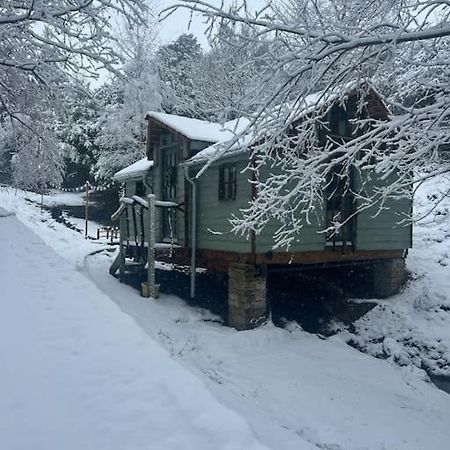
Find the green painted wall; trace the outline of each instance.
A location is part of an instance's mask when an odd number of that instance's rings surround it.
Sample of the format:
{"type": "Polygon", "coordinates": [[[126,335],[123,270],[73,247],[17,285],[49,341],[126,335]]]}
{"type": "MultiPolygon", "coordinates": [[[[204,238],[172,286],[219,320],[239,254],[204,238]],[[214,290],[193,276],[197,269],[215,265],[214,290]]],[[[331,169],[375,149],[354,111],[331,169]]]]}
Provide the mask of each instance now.
{"type": "MultiPolygon", "coordinates": [[[[378,213],[378,207],[374,206],[358,213],[356,228],[356,248],[359,250],[390,250],[405,249],[411,247],[412,243],[411,238],[411,225],[406,226],[400,223],[409,215],[411,208],[411,201],[408,199],[391,199],[386,202],[386,208],[378,213]]],[[[366,196],[373,192],[375,186],[380,186],[393,180],[381,181],[373,172],[369,177],[367,173],[363,173],[358,179],[358,187],[366,196]]]]}
{"type": "Polygon", "coordinates": [[[241,253],[247,253],[251,252],[251,245],[249,240],[242,236],[237,235],[231,232],[231,227],[229,220],[232,214],[238,214],[239,209],[246,208],[251,198],[251,187],[248,181],[248,173],[239,173],[245,166],[246,162],[238,162],[237,167],[236,200],[229,200],[219,201],[218,195],[219,179],[219,166],[212,166],[201,176],[197,182],[197,244],[199,249],[205,249],[229,251],[241,253]]]}
{"type": "MultiPolygon", "coordinates": [[[[323,221],[324,214],[322,204],[317,205],[317,218],[315,215],[310,217],[310,224],[305,224],[297,238],[290,246],[288,252],[316,251],[322,251],[325,247],[325,234],[319,232],[324,228],[323,221]]],[[[256,253],[262,253],[271,252],[275,243],[273,236],[279,228],[281,223],[272,218],[259,235],[256,236],[256,253]]],[[[258,179],[263,180],[272,174],[276,174],[279,169],[266,167],[261,170],[258,179]]],[[[282,252],[287,250],[282,248],[277,250],[277,252],[282,252]]],[[[300,214],[298,212],[297,218],[300,214]]]]}
{"type": "Polygon", "coordinates": [[[203,141],[198,141],[194,140],[190,142],[190,156],[210,146],[212,143],[205,142],[203,141]]]}
{"type": "MultiPolygon", "coordinates": [[[[219,177],[219,165],[212,165],[197,181],[197,248],[244,253],[251,253],[251,241],[246,237],[232,233],[229,221],[233,214],[239,215],[239,210],[247,207],[251,197],[251,186],[248,180],[250,172],[242,172],[248,161],[237,161],[237,177],[236,200],[219,201],[218,195],[219,177]]],[[[400,200],[390,200],[387,204],[388,209],[377,214],[377,208],[373,207],[358,214],[356,221],[356,249],[361,250],[392,250],[409,248],[411,244],[411,227],[398,224],[410,210],[411,204],[409,200],[400,200]]],[[[288,252],[319,251],[325,250],[325,234],[320,232],[324,227],[324,205],[318,205],[318,219],[314,217],[312,223],[304,226],[296,241],[291,244],[288,252]]],[[[183,211],[177,211],[177,244],[190,246],[190,236],[185,236],[186,226],[190,229],[190,205],[185,205],[187,187],[190,191],[190,186],[185,180],[183,167],[179,166],[177,174],[178,184],[177,201],[182,207],[183,211]]],[[[255,248],[257,253],[271,252],[275,243],[273,237],[280,224],[272,219],[255,239],[255,248]]],[[[163,146],[157,146],[156,151],[162,152],[168,148],[179,148],[178,155],[186,155],[204,147],[207,143],[192,141],[189,145],[187,140],[168,138],[163,146]]],[[[383,183],[372,174],[370,177],[366,174],[356,177],[355,189],[369,195],[374,187],[383,183]]],[[[154,168],[154,191],[157,199],[162,199],[162,170],[161,157],[158,157],[159,164],[154,168]]],[[[162,242],[162,208],[156,208],[156,242],[162,242]]],[[[126,195],[130,197],[135,194],[135,181],[129,181],[125,185],[126,195]]],[[[269,168],[259,174],[261,178],[269,176],[274,170],[269,168]]],[[[148,216],[145,212],[144,223],[148,227],[148,216]]],[[[281,248],[278,252],[286,251],[281,248]]]]}

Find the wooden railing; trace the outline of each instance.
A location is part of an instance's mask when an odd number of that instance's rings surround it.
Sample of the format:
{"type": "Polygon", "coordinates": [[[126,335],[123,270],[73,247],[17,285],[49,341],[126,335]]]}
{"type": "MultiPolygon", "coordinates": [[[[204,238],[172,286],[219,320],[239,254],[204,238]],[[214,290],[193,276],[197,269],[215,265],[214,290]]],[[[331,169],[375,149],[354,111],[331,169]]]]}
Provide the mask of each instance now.
{"type": "Polygon", "coordinates": [[[157,298],[158,294],[158,287],[155,283],[155,220],[156,216],[155,213],[156,207],[173,208],[179,208],[178,204],[174,202],[162,201],[156,200],[155,195],[151,194],[145,199],[138,196],[128,197],[122,197],[120,200],[120,205],[118,209],[111,217],[112,221],[120,220],[120,251],[110,270],[113,275],[119,269],[119,276],[123,278],[127,265],[141,266],[143,268],[147,267],[147,283],[142,284],[142,296],[157,298]],[[133,254],[133,260],[128,263],[126,259],[126,255],[131,253],[133,254]],[[129,251],[130,247],[134,247],[132,252],[129,251]]]}

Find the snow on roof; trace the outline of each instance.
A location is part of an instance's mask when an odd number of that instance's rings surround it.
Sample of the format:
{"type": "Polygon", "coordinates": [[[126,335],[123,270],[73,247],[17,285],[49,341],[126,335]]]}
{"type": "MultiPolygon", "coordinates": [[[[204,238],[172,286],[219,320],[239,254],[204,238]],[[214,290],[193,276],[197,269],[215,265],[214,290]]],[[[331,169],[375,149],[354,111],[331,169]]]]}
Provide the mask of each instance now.
{"type": "Polygon", "coordinates": [[[146,159],[148,158],[143,158],[121,170],[116,173],[113,178],[115,180],[120,182],[139,177],[144,175],[147,170],[153,166],[153,161],[146,159]]]}
{"type": "Polygon", "coordinates": [[[151,111],[146,115],[160,122],[169,128],[182,134],[191,140],[195,140],[213,143],[230,140],[235,134],[240,132],[248,125],[249,121],[245,118],[241,118],[227,122],[223,124],[217,123],[175,115],[151,111]]]}
{"type": "MultiPolygon", "coordinates": [[[[320,110],[325,106],[346,95],[364,84],[371,89],[374,88],[369,84],[354,81],[333,89],[314,92],[294,102],[289,102],[276,106],[270,111],[266,111],[264,116],[258,121],[258,128],[267,129],[276,121],[282,119],[285,124],[293,123],[306,115],[320,110]]],[[[246,118],[246,126],[241,128],[242,136],[236,136],[236,131],[230,139],[217,142],[197,153],[185,162],[187,166],[203,163],[210,163],[216,160],[242,153],[252,144],[258,141],[258,135],[252,130],[244,130],[250,121],[246,118]]]]}

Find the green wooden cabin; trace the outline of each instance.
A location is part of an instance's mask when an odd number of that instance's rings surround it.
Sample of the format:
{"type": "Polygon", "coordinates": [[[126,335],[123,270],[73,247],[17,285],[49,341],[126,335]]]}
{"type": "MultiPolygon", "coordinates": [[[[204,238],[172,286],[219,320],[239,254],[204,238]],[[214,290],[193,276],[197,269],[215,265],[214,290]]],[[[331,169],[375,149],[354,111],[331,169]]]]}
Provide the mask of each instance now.
{"type": "MultiPolygon", "coordinates": [[[[323,201],[323,219],[304,227],[301,238],[290,246],[289,251],[282,250],[274,251],[273,235],[277,224],[269,224],[260,234],[247,237],[232,233],[229,218],[247,206],[254,194],[248,172],[242,172],[248,163],[248,153],[230,153],[217,160],[195,181],[194,176],[205,165],[200,152],[209,152],[213,144],[231,139],[248,122],[244,119],[222,125],[199,120],[151,111],[146,117],[148,124],[147,158],[116,174],[116,179],[125,183],[125,196],[130,199],[134,196],[144,198],[152,192],[161,203],[155,212],[155,234],[157,259],[191,267],[192,279],[191,295],[195,295],[195,267],[204,267],[212,271],[228,272],[229,278],[229,323],[237,328],[249,328],[266,310],[264,273],[274,265],[292,267],[317,264],[334,265],[365,261],[378,262],[374,267],[374,295],[385,296],[392,294],[404,280],[404,259],[412,241],[411,226],[399,225],[399,217],[410,214],[411,204],[408,199],[391,201],[389,208],[374,216],[374,210],[367,209],[359,213],[342,231],[342,236],[327,237],[323,232],[328,217],[341,208],[344,215],[349,202],[345,199],[329,202],[323,201]]],[[[141,256],[136,248],[145,241],[146,213],[129,211],[128,218],[121,217],[122,241],[127,248],[127,257],[145,260],[145,251],[141,256]],[[140,223],[130,227],[130,221],[140,223]],[[140,237],[135,235],[142,229],[140,237]]],[[[375,92],[371,92],[368,105],[369,116],[388,119],[388,111],[375,92]]],[[[357,188],[366,176],[365,189],[370,189],[380,182],[371,174],[362,174],[353,180],[357,188]]],[[[334,134],[349,128],[343,122],[348,121],[345,114],[336,119],[334,134]]]]}

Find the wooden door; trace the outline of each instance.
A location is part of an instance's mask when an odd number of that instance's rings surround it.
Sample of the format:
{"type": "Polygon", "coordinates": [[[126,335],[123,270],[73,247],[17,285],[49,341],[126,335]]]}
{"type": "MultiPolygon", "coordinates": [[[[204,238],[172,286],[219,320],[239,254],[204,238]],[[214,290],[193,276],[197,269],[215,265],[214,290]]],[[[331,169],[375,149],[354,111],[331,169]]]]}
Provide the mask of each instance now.
{"type": "MultiPolygon", "coordinates": [[[[178,165],[177,150],[175,147],[162,149],[162,201],[177,202],[177,196],[178,188],[177,184],[178,172],[178,165]]],[[[176,208],[163,207],[162,219],[163,231],[163,240],[168,241],[175,242],[177,238],[176,208]]]]}
{"type": "Polygon", "coordinates": [[[350,174],[350,179],[344,178],[338,175],[341,171],[338,171],[332,175],[325,191],[326,199],[326,228],[330,230],[327,234],[327,246],[352,247],[355,245],[355,200],[353,192],[353,174],[350,174]],[[336,227],[337,223],[341,226],[336,227]]]}

